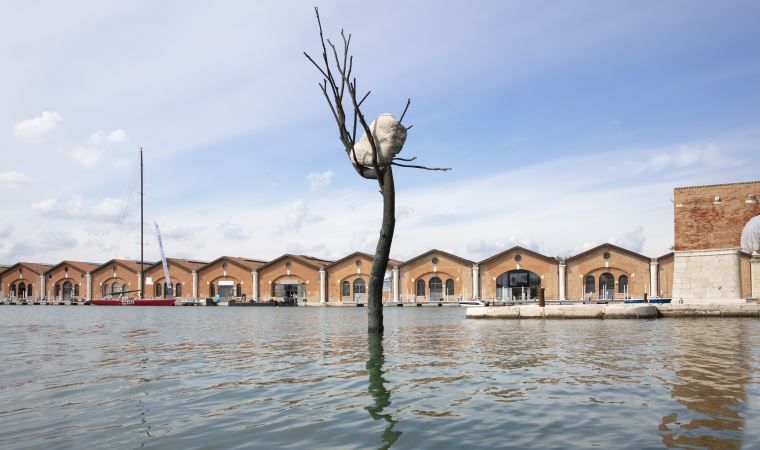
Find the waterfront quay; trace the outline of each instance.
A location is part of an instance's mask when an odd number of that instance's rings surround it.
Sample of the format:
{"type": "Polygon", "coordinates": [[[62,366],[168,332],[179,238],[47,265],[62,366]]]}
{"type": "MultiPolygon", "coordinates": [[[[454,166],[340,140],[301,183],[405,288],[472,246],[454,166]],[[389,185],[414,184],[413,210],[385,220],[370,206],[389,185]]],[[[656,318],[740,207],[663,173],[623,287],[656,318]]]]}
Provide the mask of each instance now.
{"type": "MultiPolygon", "coordinates": [[[[519,246],[509,248],[477,262],[440,249],[431,249],[404,261],[391,259],[385,275],[382,298],[388,305],[457,305],[462,302],[482,301],[491,304],[512,304],[538,301],[539,295],[551,302],[627,302],[648,299],[672,299],[674,304],[742,304],[760,297],[760,249],[742,249],[742,236],[752,219],[760,215],[760,181],[674,188],[674,250],[658,257],[647,256],[610,243],[602,244],[571,256],[550,256],[519,246]]],[[[98,299],[175,299],[175,304],[280,305],[360,306],[366,304],[370,270],[375,256],[362,252],[353,252],[335,261],[308,255],[286,254],[272,260],[233,256],[220,256],[212,261],[166,258],[166,263],[115,259],[100,263],[65,260],[55,264],[21,261],[9,266],[0,266],[0,302],[20,304],[79,304],[98,299]]]]}
{"type": "Polygon", "coordinates": [[[526,305],[468,308],[465,315],[469,319],[646,319],[669,318],[740,317],[760,318],[760,305],[753,303],[745,304],[597,304],[547,305],[543,307],[538,305],[526,305]]]}

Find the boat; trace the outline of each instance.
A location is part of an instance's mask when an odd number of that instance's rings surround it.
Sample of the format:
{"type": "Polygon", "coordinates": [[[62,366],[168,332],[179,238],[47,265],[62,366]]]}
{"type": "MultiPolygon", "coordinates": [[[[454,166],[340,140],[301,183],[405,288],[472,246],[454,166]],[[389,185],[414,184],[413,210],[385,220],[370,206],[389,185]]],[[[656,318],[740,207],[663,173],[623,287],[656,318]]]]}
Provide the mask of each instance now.
{"type": "Polygon", "coordinates": [[[486,303],[477,300],[474,300],[470,301],[462,301],[458,302],[460,306],[465,307],[485,307],[486,303]]]}
{"type": "Polygon", "coordinates": [[[668,298],[649,298],[646,302],[642,299],[628,299],[623,302],[629,304],[641,304],[645,303],[658,304],[667,304],[671,303],[672,299],[668,298]]]}
{"type": "MultiPolygon", "coordinates": [[[[88,302],[92,305],[103,306],[175,306],[175,298],[152,299],[119,297],[121,298],[97,299],[93,299],[88,302]]],[[[140,221],[141,225],[140,242],[141,247],[140,264],[140,284],[138,290],[125,292],[137,292],[140,297],[144,296],[144,278],[144,216],[143,201],[144,203],[143,172],[143,150],[140,146],[140,221]]],[[[165,258],[162,251],[162,260],[166,271],[166,265],[165,258]]],[[[167,272],[166,280],[170,280],[167,272]]]]}

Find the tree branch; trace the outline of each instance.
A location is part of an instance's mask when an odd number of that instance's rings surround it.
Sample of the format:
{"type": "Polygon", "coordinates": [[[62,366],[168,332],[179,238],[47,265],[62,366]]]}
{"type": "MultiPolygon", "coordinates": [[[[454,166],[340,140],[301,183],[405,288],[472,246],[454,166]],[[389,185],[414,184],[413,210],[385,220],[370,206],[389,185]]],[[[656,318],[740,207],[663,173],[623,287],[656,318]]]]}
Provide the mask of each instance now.
{"type": "Polygon", "coordinates": [[[399,123],[402,123],[404,117],[409,107],[411,102],[410,97],[407,101],[406,105],[402,114],[399,120],[399,123]]]}
{"type": "Polygon", "coordinates": [[[417,157],[407,158],[398,157],[394,157],[393,160],[396,161],[402,161],[409,162],[413,161],[417,159],[417,157]]]}
{"type": "Polygon", "coordinates": [[[409,165],[393,162],[392,161],[392,165],[401,167],[412,168],[431,171],[449,171],[452,169],[450,168],[433,168],[424,166],[414,165],[409,165]]]}

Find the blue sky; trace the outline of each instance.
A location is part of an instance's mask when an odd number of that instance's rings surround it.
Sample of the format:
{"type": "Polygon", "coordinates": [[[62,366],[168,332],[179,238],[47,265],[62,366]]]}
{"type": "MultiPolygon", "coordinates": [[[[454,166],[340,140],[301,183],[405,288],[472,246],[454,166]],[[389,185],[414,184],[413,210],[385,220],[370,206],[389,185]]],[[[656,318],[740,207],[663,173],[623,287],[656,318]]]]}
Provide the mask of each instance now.
{"type": "MultiPolygon", "coordinates": [[[[408,96],[413,103],[405,121],[414,124],[403,153],[431,165],[453,167],[447,174],[397,169],[398,221],[392,256],[403,259],[436,247],[477,260],[519,243],[550,255],[567,255],[608,240],[655,257],[672,245],[672,187],[760,179],[760,3],[747,1],[699,2],[552,2],[447,2],[319,3],[326,34],[337,38],[341,26],[351,33],[359,86],[373,90],[364,110],[369,117],[385,112],[399,115],[408,96]]],[[[55,263],[65,258],[97,261],[140,255],[134,196],[124,225],[121,214],[141,143],[146,151],[146,221],[160,223],[169,255],[210,260],[222,253],[271,259],[287,251],[336,259],[354,250],[373,251],[380,218],[380,198],[375,185],[356,176],[342,150],[332,120],[316,83],[321,80],[300,52],[319,52],[312,3],[300,2],[18,2],[5,3],[0,20],[0,58],[6,62],[0,76],[0,189],[5,203],[0,219],[0,263],[29,260],[55,263]]],[[[150,226],[148,258],[158,257],[150,226]]]]}

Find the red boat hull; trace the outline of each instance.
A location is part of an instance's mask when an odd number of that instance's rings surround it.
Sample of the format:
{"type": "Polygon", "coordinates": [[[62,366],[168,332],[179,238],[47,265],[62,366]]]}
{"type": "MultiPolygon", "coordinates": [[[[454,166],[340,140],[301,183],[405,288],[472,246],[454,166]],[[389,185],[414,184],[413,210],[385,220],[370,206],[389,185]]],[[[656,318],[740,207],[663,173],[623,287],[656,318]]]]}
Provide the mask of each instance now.
{"type": "Polygon", "coordinates": [[[99,300],[91,300],[89,304],[104,306],[175,306],[175,299],[101,299],[99,300]]]}

